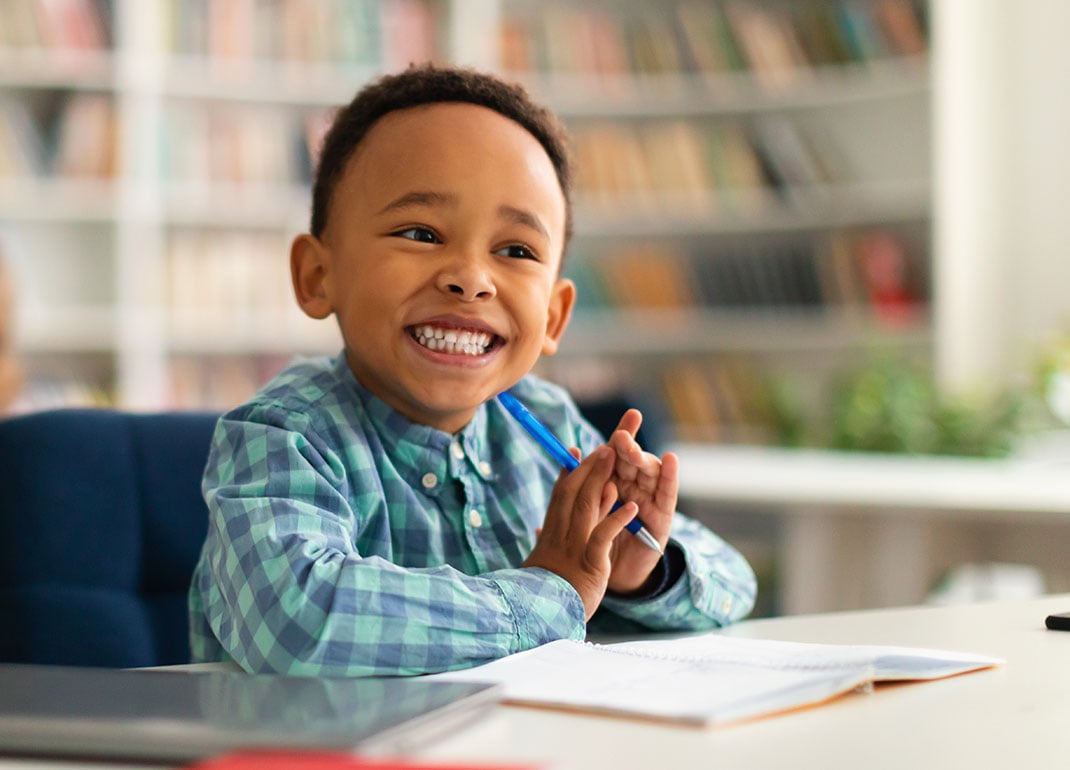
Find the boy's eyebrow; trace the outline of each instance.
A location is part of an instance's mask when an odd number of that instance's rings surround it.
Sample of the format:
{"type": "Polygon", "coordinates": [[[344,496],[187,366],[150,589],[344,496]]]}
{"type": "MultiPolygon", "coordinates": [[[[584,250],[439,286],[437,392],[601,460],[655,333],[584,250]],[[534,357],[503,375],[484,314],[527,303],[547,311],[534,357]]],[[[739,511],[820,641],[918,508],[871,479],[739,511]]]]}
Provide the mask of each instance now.
{"type": "Polygon", "coordinates": [[[404,194],[390,202],[377,213],[382,214],[392,211],[412,207],[442,205],[455,205],[457,201],[457,195],[432,191],[413,191],[404,194]]]}
{"type": "Polygon", "coordinates": [[[533,213],[526,210],[507,205],[501,205],[498,210],[499,214],[511,222],[525,226],[535,230],[547,238],[549,238],[549,232],[540,219],[533,213]]]}
{"type": "MultiPolygon", "coordinates": [[[[379,215],[393,211],[411,207],[444,205],[448,206],[457,205],[458,198],[455,194],[432,191],[412,191],[402,195],[390,202],[379,211],[379,215]]],[[[528,227],[549,238],[549,232],[538,216],[527,210],[504,204],[498,207],[498,214],[510,222],[528,227]]]]}

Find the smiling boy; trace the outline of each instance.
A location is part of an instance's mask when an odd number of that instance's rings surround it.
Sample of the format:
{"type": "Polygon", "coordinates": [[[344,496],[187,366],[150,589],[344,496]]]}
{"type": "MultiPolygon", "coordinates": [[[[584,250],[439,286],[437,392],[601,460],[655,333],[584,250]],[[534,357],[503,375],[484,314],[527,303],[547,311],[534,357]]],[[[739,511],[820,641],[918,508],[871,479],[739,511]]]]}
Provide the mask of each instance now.
{"type": "Polygon", "coordinates": [[[748,613],[754,598],[754,575],[742,557],[713,533],[676,512],[676,458],[645,453],[633,440],[642,416],[630,409],[607,443],[582,417],[564,390],[528,374],[540,356],[555,353],[575,302],[575,287],[560,271],[571,228],[571,171],[563,132],[552,114],[532,103],[522,90],[487,75],[461,69],[422,67],[380,79],[362,90],[339,114],[325,140],[314,185],[311,229],[292,243],[291,268],[296,300],[309,317],[336,319],[345,344],[342,356],[293,364],[248,402],[220,418],[202,486],[210,513],[209,531],[189,594],[193,660],[233,660],[247,670],[313,675],[415,674],[471,666],[559,638],[583,638],[587,629],[630,623],[646,628],[709,628],[748,613]],[[563,474],[493,398],[508,388],[584,458],[577,470],[563,474]],[[666,550],[660,557],[621,529],[637,514],[666,550]],[[611,514],[617,495],[628,502],[611,514]]]}

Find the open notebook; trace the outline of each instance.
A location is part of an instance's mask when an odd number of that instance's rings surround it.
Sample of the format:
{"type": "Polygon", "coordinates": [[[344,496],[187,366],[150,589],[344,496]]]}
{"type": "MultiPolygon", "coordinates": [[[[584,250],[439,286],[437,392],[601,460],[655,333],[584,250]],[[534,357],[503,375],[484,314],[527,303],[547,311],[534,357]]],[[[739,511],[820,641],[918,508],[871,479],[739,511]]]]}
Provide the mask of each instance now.
{"type": "Polygon", "coordinates": [[[328,679],[254,675],[231,671],[181,672],[0,664],[0,754],[96,757],[140,760],[186,761],[240,749],[298,749],[349,750],[358,748],[363,752],[399,752],[420,746],[447,732],[498,701],[500,690],[492,685],[457,682],[433,682],[418,678],[328,679]]]}
{"type": "Polygon", "coordinates": [[[703,726],[735,722],[817,704],[878,681],[935,679],[1003,664],[1001,659],[973,654],[905,647],[809,644],[725,637],[715,633],[682,638],[608,644],[558,641],[472,669],[431,676],[431,680],[482,681],[503,684],[505,701],[679,722],[703,726]]]}

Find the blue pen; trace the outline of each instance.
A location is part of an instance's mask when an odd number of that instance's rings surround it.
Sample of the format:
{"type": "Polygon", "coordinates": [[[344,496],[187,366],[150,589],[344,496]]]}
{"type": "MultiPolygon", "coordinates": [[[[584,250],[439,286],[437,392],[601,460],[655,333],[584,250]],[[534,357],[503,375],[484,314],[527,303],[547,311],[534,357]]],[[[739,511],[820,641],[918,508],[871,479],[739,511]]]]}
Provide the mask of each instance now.
{"type": "MultiPolygon", "coordinates": [[[[579,461],[571,455],[565,446],[529,411],[514,397],[509,392],[502,392],[497,397],[498,401],[557,462],[570,472],[579,466],[579,461]]],[[[658,542],[644,527],[637,516],[626,525],[626,529],[638,538],[645,545],[659,554],[663,552],[658,542]]],[[[623,504],[619,500],[613,506],[614,511],[623,504]]]]}

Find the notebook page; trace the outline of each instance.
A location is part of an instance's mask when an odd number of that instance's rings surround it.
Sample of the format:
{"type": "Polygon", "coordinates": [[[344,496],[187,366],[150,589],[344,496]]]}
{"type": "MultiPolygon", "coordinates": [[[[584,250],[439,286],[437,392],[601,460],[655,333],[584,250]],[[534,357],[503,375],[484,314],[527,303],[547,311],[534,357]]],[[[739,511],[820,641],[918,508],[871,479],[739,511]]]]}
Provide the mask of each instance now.
{"type": "Polygon", "coordinates": [[[698,725],[721,724],[783,711],[825,701],[871,681],[874,672],[869,665],[841,666],[831,669],[779,669],[708,659],[701,660],[633,653],[608,646],[561,640],[472,669],[435,675],[431,678],[495,682],[504,685],[504,700],[509,701],[683,722],[698,725]]]}
{"type": "Polygon", "coordinates": [[[440,674],[435,677],[496,682],[504,685],[504,699],[509,701],[685,722],[698,725],[722,724],[816,704],[880,679],[932,679],[1000,664],[1002,660],[966,653],[900,647],[812,644],[726,637],[714,633],[673,639],[662,639],[602,645],[571,641],[558,641],[469,670],[440,674]]]}
{"type": "Polygon", "coordinates": [[[934,679],[1003,664],[1000,658],[965,652],[909,647],[877,645],[838,645],[737,638],[712,633],[675,639],[618,643],[605,646],[621,652],[698,661],[713,658],[721,662],[783,670],[804,670],[871,667],[875,681],[907,679],[934,679]]]}

